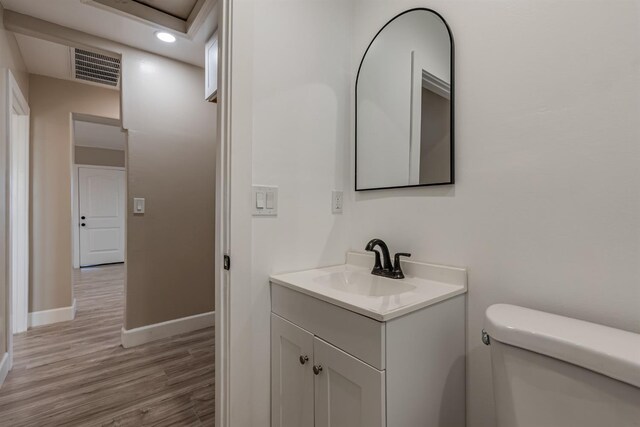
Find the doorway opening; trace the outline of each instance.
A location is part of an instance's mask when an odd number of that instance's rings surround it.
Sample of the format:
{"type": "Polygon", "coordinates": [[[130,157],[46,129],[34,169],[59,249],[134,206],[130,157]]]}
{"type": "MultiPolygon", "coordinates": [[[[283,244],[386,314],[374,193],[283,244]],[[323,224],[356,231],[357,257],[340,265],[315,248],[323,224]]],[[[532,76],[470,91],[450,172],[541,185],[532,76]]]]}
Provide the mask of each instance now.
{"type": "Polygon", "coordinates": [[[73,230],[73,265],[75,269],[110,264],[125,263],[125,257],[126,179],[126,148],[127,134],[121,127],[119,120],[73,113],[72,117],[73,143],[72,198],[74,223],[73,230]]]}
{"type": "MultiPolygon", "coordinates": [[[[31,245],[28,331],[14,336],[14,367],[0,388],[0,419],[10,424],[154,424],[166,419],[181,425],[214,423],[214,297],[213,278],[218,266],[214,263],[216,158],[216,107],[201,95],[205,78],[203,67],[82,33],[53,24],[44,32],[27,30],[15,36],[29,72],[31,167],[31,245]],[[124,138],[123,147],[96,145],[97,136],[110,128],[124,138]],[[113,67],[126,62],[126,73],[113,73],[113,67]],[[116,85],[108,85],[96,80],[106,74],[116,85]],[[95,74],[83,80],[88,62],[95,74]],[[123,159],[121,163],[106,162],[105,157],[123,159]],[[69,40],[68,46],[50,40],[69,40]],[[95,162],[96,151],[104,156],[95,162]],[[81,141],[84,129],[87,141],[81,141]]],[[[212,19],[204,34],[214,31],[212,19]]]]}

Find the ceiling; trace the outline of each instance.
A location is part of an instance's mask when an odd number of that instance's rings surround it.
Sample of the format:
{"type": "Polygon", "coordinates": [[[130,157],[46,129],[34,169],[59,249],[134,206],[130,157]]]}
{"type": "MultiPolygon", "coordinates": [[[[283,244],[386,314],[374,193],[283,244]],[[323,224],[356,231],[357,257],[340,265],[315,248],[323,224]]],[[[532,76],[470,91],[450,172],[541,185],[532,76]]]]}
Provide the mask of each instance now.
{"type": "Polygon", "coordinates": [[[110,149],[115,150],[125,150],[126,136],[119,126],[109,125],[98,123],[74,120],[74,142],[76,146],[110,149]]]}
{"type": "Polygon", "coordinates": [[[72,80],[71,61],[71,56],[70,47],[37,38],[15,33],[15,36],[27,69],[30,74],[34,74],[43,75],[60,79],[72,80]]]}
{"type": "MultiPolygon", "coordinates": [[[[143,50],[199,66],[204,68],[204,45],[215,29],[216,23],[215,15],[217,11],[214,0],[205,0],[208,8],[202,6],[201,13],[207,13],[206,17],[200,17],[202,23],[185,34],[175,31],[171,31],[177,38],[175,43],[169,44],[159,41],[155,36],[156,31],[164,28],[160,25],[123,12],[92,0],[0,0],[4,8],[10,10],[37,18],[143,50]]],[[[193,9],[198,2],[197,0],[119,0],[115,3],[140,5],[144,3],[183,16],[189,8],[193,9]]]]}
{"type": "Polygon", "coordinates": [[[193,10],[197,3],[197,0],[133,0],[135,1],[151,7],[184,20],[187,19],[193,10]]]}
{"type": "Polygon", "coordinates": [[[84,84],[97,85],[101,87],[115,90],[119,90],[119,85],[115,86],[111,86],[91,82],[75,78],[72,67],[73,54],[72,49],[68,46],[38,38],[16,33],[15,36],[27,69],[30,74],[42,75],[64,80],[68,80],[84,84]]]}

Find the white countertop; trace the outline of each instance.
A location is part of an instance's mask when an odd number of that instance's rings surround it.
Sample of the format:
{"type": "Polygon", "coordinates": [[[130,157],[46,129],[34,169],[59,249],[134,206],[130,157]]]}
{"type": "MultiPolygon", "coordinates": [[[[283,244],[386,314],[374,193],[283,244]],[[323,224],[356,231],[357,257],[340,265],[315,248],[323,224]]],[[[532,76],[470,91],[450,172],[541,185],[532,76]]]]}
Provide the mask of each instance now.
{"type": "Polygon", "coordinates": [[[343,265],[333,266],[271,276],[271,282],[308,295],[379,321],[387,321],[467,292],[466,269],[402,260],[402,266],[405,273],[405,279],[390,279],[370,274],[373,263],[373,255],[349,252],[347,256],[347,263],[343,265]]]}

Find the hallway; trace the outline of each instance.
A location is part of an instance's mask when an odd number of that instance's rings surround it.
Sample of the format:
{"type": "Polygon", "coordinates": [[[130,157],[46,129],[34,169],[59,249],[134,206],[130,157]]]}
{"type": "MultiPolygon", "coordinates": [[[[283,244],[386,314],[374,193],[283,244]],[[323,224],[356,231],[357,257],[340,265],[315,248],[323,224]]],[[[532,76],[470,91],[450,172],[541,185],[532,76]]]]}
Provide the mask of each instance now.
{"type": "Polygon", "coordinates": [[[76,320],[35,328],[14,337],[14,366],[0,390],[0,426],[24,426],[214,426],[214,329],[210,328],[181,335],[125,350],[120,344],[120,336],[123,319],[124,265],[115,265],[74,271],[74,294],[77,300],[76,320]]]}

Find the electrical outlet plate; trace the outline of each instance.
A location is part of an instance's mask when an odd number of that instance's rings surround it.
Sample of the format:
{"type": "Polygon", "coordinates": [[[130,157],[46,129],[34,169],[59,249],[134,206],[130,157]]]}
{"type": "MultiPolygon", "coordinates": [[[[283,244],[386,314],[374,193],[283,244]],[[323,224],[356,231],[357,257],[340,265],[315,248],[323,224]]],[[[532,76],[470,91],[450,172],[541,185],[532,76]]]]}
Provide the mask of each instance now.
{"type": "Polygon", "coordinates": [[[253,211],[252,209],[253,216],[277,216],[278,206],[278,187],[274,186],[260,186],[254,185],[252,188],[252,199],[253,211]]]}
{"type": "Polygon", "coordinates": [[[342,213],[343,211],[344,199],[343,191],[337,190],[333,190],[332,193],[332,213],[336,214],[338,213],[342,213]]]}

